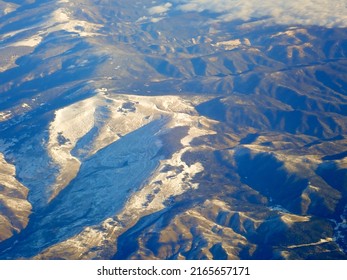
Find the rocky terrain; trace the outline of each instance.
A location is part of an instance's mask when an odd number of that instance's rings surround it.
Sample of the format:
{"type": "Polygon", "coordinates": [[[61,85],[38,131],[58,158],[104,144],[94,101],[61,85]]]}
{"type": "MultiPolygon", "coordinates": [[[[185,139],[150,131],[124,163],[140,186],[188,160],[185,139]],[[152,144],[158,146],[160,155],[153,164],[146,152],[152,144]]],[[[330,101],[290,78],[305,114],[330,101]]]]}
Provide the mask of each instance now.
{"type": "Polygon", "coordinates": [[[347,23],[342,16],[335,25],[324,21],[296,22],[289,18],[280,23],[265,14],[236,18],[231,8],[230,14],[222,14],[227,1],[221,1],[222,8],[196,8],[196,1],[130,1],[48,0],[0,1],[0,259],[347,259],[347,23]]]}

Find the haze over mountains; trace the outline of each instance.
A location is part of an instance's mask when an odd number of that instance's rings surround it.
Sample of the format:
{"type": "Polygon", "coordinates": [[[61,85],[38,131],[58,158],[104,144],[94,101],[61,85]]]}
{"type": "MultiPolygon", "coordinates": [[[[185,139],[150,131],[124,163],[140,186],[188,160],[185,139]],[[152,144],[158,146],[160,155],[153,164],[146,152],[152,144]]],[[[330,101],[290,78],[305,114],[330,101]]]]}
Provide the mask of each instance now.
{"type": "Polygon", "coordinates": [[[347,22],[345,1],[265,1],[261,10],[255,1],[124,1],[102,0],[0,1],[0,259],[325,259],[347,259],[347,253],[347,22]]]}

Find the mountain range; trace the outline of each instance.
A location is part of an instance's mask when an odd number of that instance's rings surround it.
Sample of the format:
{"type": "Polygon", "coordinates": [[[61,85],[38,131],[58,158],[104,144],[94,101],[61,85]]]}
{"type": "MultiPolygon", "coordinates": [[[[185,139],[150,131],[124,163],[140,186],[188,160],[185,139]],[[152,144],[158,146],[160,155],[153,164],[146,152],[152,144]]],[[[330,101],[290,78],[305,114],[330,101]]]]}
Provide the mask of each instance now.
{"type": "Polygon", "coordinates": [[[228,17],[217,7],[196,9],[196,1],[176,1],[46,0],[0,1],[0,259],[347,259],[347,30],[345,26],[298,22],[273,20],[266,14],[251,13],[249,17],[236,17],[231,11],[228,17]]]}

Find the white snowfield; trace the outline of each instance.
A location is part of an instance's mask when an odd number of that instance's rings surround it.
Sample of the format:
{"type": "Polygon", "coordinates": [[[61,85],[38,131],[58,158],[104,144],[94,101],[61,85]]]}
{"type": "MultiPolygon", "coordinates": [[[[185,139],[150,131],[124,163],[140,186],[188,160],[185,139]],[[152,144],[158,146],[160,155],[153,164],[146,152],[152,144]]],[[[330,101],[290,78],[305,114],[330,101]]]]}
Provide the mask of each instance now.
{"type": "MultiPolygon", "coordinates": [[[[52,199],[76,176],[80,166],[80,156],[89,157],[117,140],[121,137],[138,129],[155,120],[167,117],[168,121],[162,133],[176,127],[189,127],[188,134],[181,139],[182,149],[173,154],[171,159],[162,160],[161,165],[169,165],[185,168],[174,181],[159,177],[166,174],[153,175],[152,182],[160,180],[164,182],[169,181],[164,185],[176,185],[176,190],[169,191],[170,195],[176,194],[181,185],[182,175],[192,176],[203,170],[202,164],[198,163],[189,167],[181,160],[181,156],[187,151],[193,149],[189,143],[196,137],[216,133],[206,128],[197,128],[198,124],[212,122],[205,118],[197,115],[192,104],[177,96],[168,96],[158,97],[127,95],[110,95],[100,90],[97,95],[57,111],[54,121],[50,124],[50,133],[49,142],[47,147],[50,155],[55,163],[60,167],[60,172],[54,185],[52,199]],[[86,148],[76,149],[77,142],[93,130],[98,130],[93,137],[92,144],[86,148]],[[75,148],[75,156],[71,153],[75,148]]],[[[193,183],[190,187],[196,187],[193,183]]],[[[161,144],[159,138],[157,142],[161,144]]]]}
{"type": "Polygon", "coordinates": [[[99,35],[97,32],[102,26],[101,24],[94,24],[86,21],[75,19],[71,14],[68,9],[64,8],[60,8],[52,13],[52,18],[48,24],[47,29],[47,33],[51,33],[57,31],[64,30],[68,32],[75,33],[82,37],[89,37],[99,35]]]}
{"type": "MultiPolygon", "coordinates": [[[[97,95],[57,111],[55,119],[51,124],[49,142],[47,147],[52,160],[59,166],[60,172],[55,183],[52,187],[52,198],[56,197],[60,191],[70,184],[74,178],[80,185],[80,179],[86,188],[89,184],[104,185],[113,180],[115,188],[118,188],[118,196],[124,196],[123,190],[132,180],[134,186],[138,183],[136,177],[143,177],[145,173],[151,175],[140,183],[142,187],[133,189],[129,197],[119,197],[113,205],[124,203],[123,207],[98,225],[87,227],[77,235],[47,249],[43,254],[48,254],[57,250],[62,253],[65,249],[65,256],[71,254],[75,257],[81,258],[87,252],[97,255],[98,250],[90,250],[91,246],[98,246],[102,248],[106,235],[110,235],[115,239],[128,225],[136,222],[144,215],[157,212],[166,208],[165,203],[169,201],[171,197],[179,195],[198,186],[194,181],[194,176],[204,170],[203,163],[198,162],[189,165],[182,159],[183,153],[205,148],[191,146],[191,141],[197,137],[217,133],[210,128],[214,121],[198,115],[193,104],[182,97],[174,96],[143,96],[110,94],[105,90],[100,90],[97,95]],[[159,154],[159,163],[153,170],[153,154],[156,150],[146,152],[142,147],[153,146],[157,151],[171,145],[161,138],[166,135],[173,138],[178,137],[179,148],[165,157],[159,154]],[[95,177],[101,172],[109,179],[89,183],[80,178],[86,170],[97,170],[95,177]],[[124,167],[117,171],[107,172],[107,168],[122,162],[129,163],[128,176],[119,177],[124,167]],[[145,128],[154,123],[158,131],[153,135],[145,135],[153,130],[145,128]],[[176,136],[172,129],[182,128],[185,132],[180,136],[176,136]],[[115,156],[111,152],[112,146],[117,148],[115,156]],[[139,164],[136,171],[130,167],[135,164],[139,164]],[[155,141],[154,146],[146,141],[155,141]],[[89,165],[82,170],[83,164],[89,165]],[[163,170],[169,166],[170,171],[163,170]],[[121,221],[122,225],[116,226],[121,221]],[[136,132],[142,130],[141,134],[136,132]],[[91,244],[86,246],[82,244],[91,244]]],[[[196,97],[196,103],[203,102],[204,98],[196,97]]]]}

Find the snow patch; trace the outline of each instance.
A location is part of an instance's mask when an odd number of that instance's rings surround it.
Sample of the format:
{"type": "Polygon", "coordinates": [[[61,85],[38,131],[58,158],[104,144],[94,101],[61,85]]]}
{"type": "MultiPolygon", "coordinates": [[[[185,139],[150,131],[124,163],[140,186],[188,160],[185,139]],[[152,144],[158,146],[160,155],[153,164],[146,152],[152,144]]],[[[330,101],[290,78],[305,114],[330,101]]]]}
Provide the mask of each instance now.
{"type": "Polygon", "coordinates": [[[75,33],[79,34],[82,37],[89,37],[93,36],[100,35],[97,31],[102,27],[102,25],[88,22],[87,21],[79,20],[72,18],[71,14],[66,8],[60,8],[52,13],[52,19],[49,24],[47,31],[48,34],[55,31],[64,30],[68,32],[75,33]]]}
{"type": "Polygon", "coordinates": [[[213,46],[220,47],[224,47],[225,50],[232,50],[238,47],[242,44],[240,40],[241,39],[234,39],[236,40],[231,40],[227,41],[217,42],[216,44],[212,44],[213,46]]]}
{"type": "Polygon", "coordinates": [[[90,98],[59,110],[55,114],[55,118],[50,127],[50,134],[48,146],[47,148],[50,156],[59,167],[60,171],[54,186],[52,186],[53,191],[52,198],[54,198],[76,175],[80,167],[80,161],[75,157],[71,155],[71,152],[74,148],[78,140],[80,139],[92,129],[94,125],[94,116],[96,105],[98,100],[94,98],[90,98]]]}

